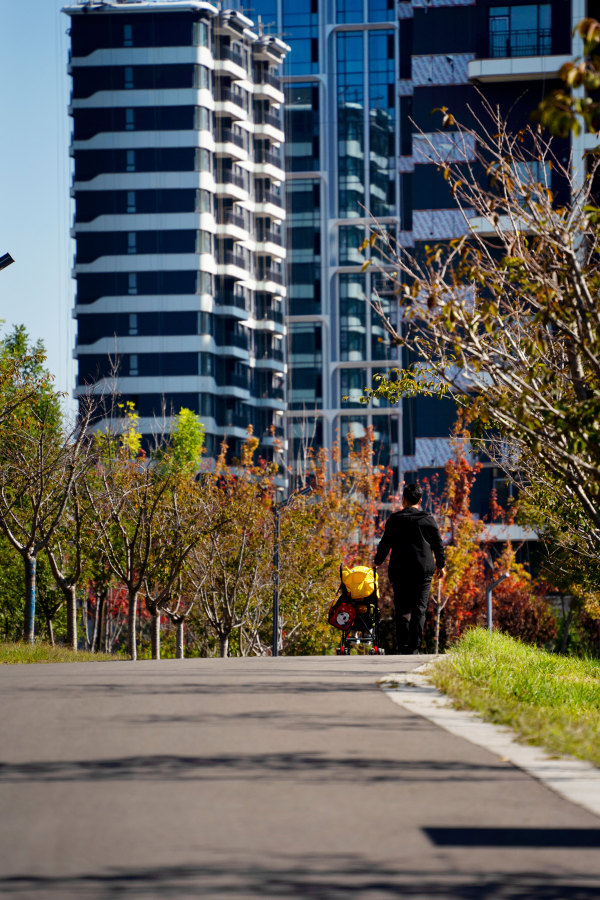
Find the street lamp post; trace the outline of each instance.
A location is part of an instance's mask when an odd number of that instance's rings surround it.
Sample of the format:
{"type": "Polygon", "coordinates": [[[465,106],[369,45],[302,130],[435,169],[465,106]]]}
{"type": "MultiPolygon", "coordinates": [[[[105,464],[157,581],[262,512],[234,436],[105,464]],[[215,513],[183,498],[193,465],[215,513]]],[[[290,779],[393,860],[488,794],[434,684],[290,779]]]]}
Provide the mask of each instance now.
{"type": "Polygon", "coordinates": [[[312,487],[309,486],[293,492],[285,499],[273,505],[274,529],[273,564],[273,593],[272,616],[272,656],[276,658],[279,654],[279,565],[280,533],[280,512],[291,504],[296,497],[306,495],[312,492],[312,487]]]}
{"type": "Polygon", "coordinates": [[[504,580],[509,577],[509,573],[504,573],[492,582],[490,582],[486,587],[486,597],[487,619],[487,624],[489,632],[491,633],[493,629],[492,614],[492,608],[493,590],[504,580]]]}

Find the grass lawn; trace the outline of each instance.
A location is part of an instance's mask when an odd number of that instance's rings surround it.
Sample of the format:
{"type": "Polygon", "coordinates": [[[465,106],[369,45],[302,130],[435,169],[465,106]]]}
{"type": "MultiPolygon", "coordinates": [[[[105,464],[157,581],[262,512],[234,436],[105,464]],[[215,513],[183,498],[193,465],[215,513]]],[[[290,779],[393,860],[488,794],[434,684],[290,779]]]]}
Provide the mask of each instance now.
{"type": "Polygon", "coordinates": [[[77,652],[64,647],[53,647],[49,644],[41,642],[31,644],[20,642],[0,642],[0,664],[47,663],[102,661],[106,661],[125,658],[117,655],[97,654],[81,651],[77,652]]]}
{"type": "Polygon", "coordinates": [[[559,656],[533,647],[496,632],[490,635],[485,629],[476,629],[466,633],[448,655],[437,661],[428,671],[428,676],[437,687],[452,698],[460,708],[472,709],[489,721],[511,727],[527,742],[542,746],[554,754],[570,754],[590,761],[600,767],[600,661],[559,656]]]}

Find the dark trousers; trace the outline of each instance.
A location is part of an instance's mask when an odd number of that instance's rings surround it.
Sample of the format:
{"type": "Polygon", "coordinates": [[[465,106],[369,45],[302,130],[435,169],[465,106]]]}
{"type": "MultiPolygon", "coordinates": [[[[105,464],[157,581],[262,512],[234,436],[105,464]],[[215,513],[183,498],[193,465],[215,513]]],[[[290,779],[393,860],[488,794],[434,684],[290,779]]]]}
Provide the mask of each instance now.
{"type": "Polygon", "coordinates": [[[420,648],[433,575],[414,575],[410,580],[406,578],[393,583],[396,626],[397,652],[401,654],[410,654],[417,653],[420,648]]]}

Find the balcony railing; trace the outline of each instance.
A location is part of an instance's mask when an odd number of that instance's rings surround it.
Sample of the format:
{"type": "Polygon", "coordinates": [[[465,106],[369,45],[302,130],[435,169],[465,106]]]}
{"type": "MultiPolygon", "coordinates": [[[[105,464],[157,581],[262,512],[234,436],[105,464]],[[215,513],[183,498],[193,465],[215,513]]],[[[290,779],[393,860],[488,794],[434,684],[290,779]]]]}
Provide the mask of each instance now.
{"type": "Polygon", "coordinates": [[[243,149],[247,149],[247,144],[243,135],[235,132],[229,129],[221,129],[218,133],[217,140],[220,142],[229,142],[243,149]]]}
{"type": "Polygon", "coordinates": [[[229,224],[244,230],[249,230],[249,225],[244,216],[240,214],[236,214],[230,211],[226,211],[223,216],[223,224],[229,224]]]}
{"type": "Polygon", "coordinates": [[[248,179],[241,174],[237,174],[230,170],[219,170],[217,180],[219,184],[227,185],[232,184],[247,191],[248,189],[248,179]]]}
{"type": "Polygon", "coordinates": [[[283,196],[268,190],[264,190],[259,192],[256,199],[258,203],[270,203],[280,208],[284,208],[284,200],[283,196]]]}
{"type": "Polygon", "coordinates": [[[272,113],[266,112],[261,112],[257,114],[255,121],[256,124],[263,124],[270,125],[274,127],[279,130],[282,130],[282,125],[280,117],[272,113]]]}
{"type": "Polygon", "coordinates": [[[221,292],[216,295],[215,299],[217,306],[224,306],[233,307],[247,311],[248,305],[246,298],[243,294],[238,294],[230,292],[221,292]]]}
{"type": "Polygon", "coordinates": [[[218,411],[216,420],[218,426],[225,427],[237,427],[242,429],[246,429],[250,423],[250,414],[247,416],[236,414],[226,410],[218,411]]]}
{"type": "Polygon", "coordinates": [[[258,233],[257,238],[258,242],[270,242],[279,246],[283,246],[283,236],[280,234],[275,232],[268,229],[266,229],[258,233]]]}
{"type": "Polygon", "coordinates": [[[264,150],[260,150],[255,153],[255,162],[261,164],[269,164],[281,169],[283,168],[283,163],[280,155],[276,153],[264,150]]]}
{"type": "Polygon", "coordinates": [[[247,112],[248,106],[247,98],[243,95],[226,88],[222,88],[219,93],[216,99],[221,102],[229,101],[235,104],[247,112]]]}
{"type": "Polygon", "coordinates": [[[274,322],[278,324],[283,324],[284,319],[282,311],[269,306],[258,305],[256,311],[256,317],[257,321],[265,320],[274,322]]]}
{"type": "Polygon", "coordinates": [[[268,84],[274,87],[279,90],[281,90],[281,85],[280,78],[267,71],[263,71],[258,74],[257,81],[258,84],[268,84]]]}
{"type": "Polygon", "coordinates": [[[260,281],[271,281],[282,286],[284,283],[283,275],[276,271],[269,269],[265,269],[263,270],[259,270],[257,274],[257,279],[260,281]]]}
{"type": "Polygon", "coordinates": [[[220,256],[219,261],[226,265],[234,265],[245,270],[249,271],[251,266],[250,261],[243,255],[230,250],[225,250],[220,256]]]}
{"type": "Polygon", "coordinates": [[[247,334],[242,334],[233,332],[224,332],[221,334],[217,334],[217,345],[220,347],[225,347],[227,346],[234,347],[245,350],[248,350],[249,343],[247,334]]]}
{"type": "Polygon", "coordinates": [[[283,362],[284,356],[283,350],[273,349],[266,349],[262,353],[258,352],[256,355],[258,360],[267,360],[271,359],[279,362],[283,362]]]}
{"type": "Polygon", "coordinates": [[[232,62],[242,68],[245,69],[244,59],[241,55],[231,50],[230,48],[221,46],[219,49],[219,59],[226,59],[232,62]]]}
{"type": "Polygon", "coordinates": [[[552,37],[550,28],[525,30],[498,31],[490,34],[490,58],[502,58],[551,55],[552,49],[552,37]]]}

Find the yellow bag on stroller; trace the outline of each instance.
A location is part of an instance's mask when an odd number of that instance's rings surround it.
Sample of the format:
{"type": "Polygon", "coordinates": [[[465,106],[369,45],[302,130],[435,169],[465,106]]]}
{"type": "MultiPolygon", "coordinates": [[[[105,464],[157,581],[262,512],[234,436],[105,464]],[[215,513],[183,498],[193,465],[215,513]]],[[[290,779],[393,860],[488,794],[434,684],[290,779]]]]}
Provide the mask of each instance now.
{"type": "Polygon", "coordinates": [[[352,599],[356,600],[369,597],[375,593],[376,598],[378,596],[377,583],[377,576],[372,567],[360,566],[356,566],[351,569],[345,566],[341,566],[341,578],[342,582],[352,599]]]}

